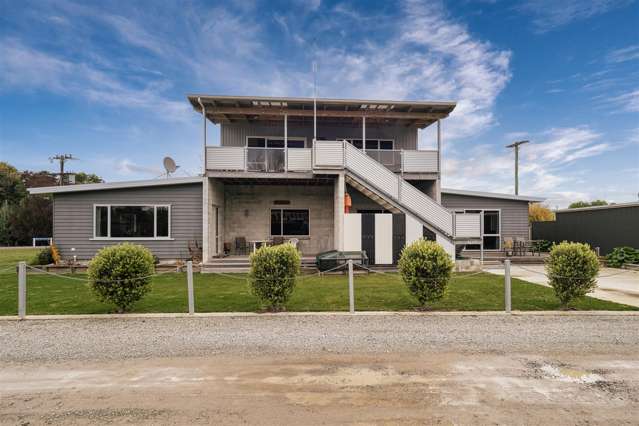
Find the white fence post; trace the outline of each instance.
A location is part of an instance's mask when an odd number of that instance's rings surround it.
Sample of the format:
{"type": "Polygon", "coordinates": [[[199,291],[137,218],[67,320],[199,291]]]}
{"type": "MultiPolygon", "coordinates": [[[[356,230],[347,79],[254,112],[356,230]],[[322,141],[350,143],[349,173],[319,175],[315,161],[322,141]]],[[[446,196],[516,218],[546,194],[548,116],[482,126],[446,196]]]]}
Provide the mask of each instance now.
{"type": "Polygon", "coordinates": [[[193,278],[193,265],[192,261],[187,261],[187,276],[188,298],[188,304],[189,314],[194,314],[194,301],[193,278]]]}
{"type": "Polygon", "coordinates": [[[355,312],[354,289],[353,267],[353,263],[352,259],[348,259],[348,271],[349,279],[348,277],[349,293],[349,310],[350,314],[355,312]]]}
{"type": "Polygon", "coordinates": [[[18,263],[18,315],[19,319],[25,319],[26,313],[26,287],[27,283],[26,266],[26,261],[22,261],[18,263]]]}
{"type": "Polygon", "coordinates": [[[504,261],[505,271],[505,309],[506,313],[511,313],[511,261],[508,259],[504,261]]]}

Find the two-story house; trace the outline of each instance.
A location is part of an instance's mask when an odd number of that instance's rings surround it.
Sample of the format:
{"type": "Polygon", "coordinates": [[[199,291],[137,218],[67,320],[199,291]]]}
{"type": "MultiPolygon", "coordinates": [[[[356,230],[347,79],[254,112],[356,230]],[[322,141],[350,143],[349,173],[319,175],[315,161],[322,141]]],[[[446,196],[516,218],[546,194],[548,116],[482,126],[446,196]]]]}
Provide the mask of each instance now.
{"type": "Polygon", "coordinates": [[[190,95],[188,99],[194,109],[203,116],[202,176],[193,178],[173,178],[31,189],[31,193],[52,193],[54,201],[54,240],[65,257],[90,258],[102,246],[126,240],[144,243],[161,259],[187,258],[190,246],[201,246],[204,265],[227,255],[245,255],[259,245],[293,240],[304,255],[309,256],[329,250],[365,250],[372,264],[395,264],[402,246],[418,238],[437,240],[452,256],[459,244],[490,250],[500,250],[504,237],[528,237],[527,203],[541,198],[441,189],[441,123],[455,108],[455,102],[429,102],[190,95]],[[418,130],[432,125],[436,126],[437,150],[419,150],[418,130]],[[207,122],[220,124],[220,146],[208,145],[207,122]]]}

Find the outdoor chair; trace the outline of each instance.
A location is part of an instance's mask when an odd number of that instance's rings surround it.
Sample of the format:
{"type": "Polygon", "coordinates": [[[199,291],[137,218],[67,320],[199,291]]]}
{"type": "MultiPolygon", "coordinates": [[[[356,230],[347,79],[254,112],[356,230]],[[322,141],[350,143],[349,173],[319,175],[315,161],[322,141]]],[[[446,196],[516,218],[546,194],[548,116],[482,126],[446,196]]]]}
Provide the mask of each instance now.
{"type": "Polygon", "coordinates": [[[515,242],[514,240],[515,246],[515,253],[520,255],[521,256],[525,256],[527,251],[527,247],[526,240],[523,238],[519,237],[515,237],[515,242]]]}
{"type": "Polygon", "coordinates": [[[512,237],[505,237],[503,240],[503,251],[505,252],[506,256],[510,256],[514,255],[514,241],[512,237]]]}
{"type": "Polygon", "coordinates": [[[298,238],[292,238],[288,240],[289,243],[293,245],[296,249],[298,248],[299,240],[298,238]]]}
{"type": "Polygon", "coordinates": [[[245,237],[236,237],[235,240],[235,254],[238,255],[244,255],[248,254],[249,250],[249,246],[245,237]]]}
{"type": "Polygon", "coordinates": [[[285,241],[283,237],[279,236],[274,236],[271,243],[272,246],[280,245],[284,243],[285,241]]]}

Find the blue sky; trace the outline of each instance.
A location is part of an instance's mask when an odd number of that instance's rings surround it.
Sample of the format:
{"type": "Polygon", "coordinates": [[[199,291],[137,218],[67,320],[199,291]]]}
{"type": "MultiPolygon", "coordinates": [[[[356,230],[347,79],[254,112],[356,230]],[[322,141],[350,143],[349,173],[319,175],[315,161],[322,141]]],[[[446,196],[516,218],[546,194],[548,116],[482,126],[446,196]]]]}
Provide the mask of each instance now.
{"type": "MultiPolygon", "coordinates": [[[[523,137],[533,142],[522,148],[520,192],[547,197],[551,206],[564,206],[572,200],[601,198],[617,202],[637,200],[639,182],[639,2],[628,0],[421,1],[338,1],[316,0],[217,2],[126,2],[22,1],[0,0],[0,158],[26,170],[56,169],[47,158],[56,153],[72,153],[80,159],[69,166],[73,169],[97,173],[109,181],[154,178],[162,172],[161,161],[166,154],[176,158],[182,175],[197,175],[201,162],[201,119],[187,104],[186,93],[312,96],[312,59],[318,61],[318,92],[321,97],[433,100],[456,100],[459,106],[444,123],[444,187],[501,192],[513,192],[513,154],[503,146],[523,137]]],[[[419,134],[422,148],[435,144],[432,128],[419,134]]],[[[219,130],[212,124],[209,130],[217,144],[219,130]]]]}

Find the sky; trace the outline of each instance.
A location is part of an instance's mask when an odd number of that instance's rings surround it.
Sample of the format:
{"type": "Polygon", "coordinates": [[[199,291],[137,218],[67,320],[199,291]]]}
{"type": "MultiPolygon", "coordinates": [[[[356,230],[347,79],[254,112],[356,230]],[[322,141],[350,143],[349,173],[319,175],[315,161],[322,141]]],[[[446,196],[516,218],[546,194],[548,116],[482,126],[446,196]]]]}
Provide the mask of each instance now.
{"type": "MultiPolygon", "coordinates": [[[[201,172],[201,117],[186,101],[187,93],[268,96],[313,96],[312,61],[318,63],[317,88],[319,97],[407,100],[454,100],[458,106],[443,123],[443,187],[510,193],[514,191],[514,154],[504,146],[519,139],[529,139],[520,154],[520,194],[546,197],[549,207],[564,207],[572,201],[602,199],[612,202],[636,201],[639,195],[639,0],[563,0],[349,1],[314,0],[217,2],[207,1],[0,1],[0,158],[23,170],[57,170],[48,158],[57,153],[70,153],[79,159],[68,164],[68,169],[96,173],[108,181],[157,178],[162,172],[162,158],[170,154],[180,166],[178,176],[194,176],[201,172]]],[[[420,131],[420,148],[435,146],[433,127],[420,131]]],[[[209,124],[210,143],[219,144],[219,127],[209,124]]]]}

